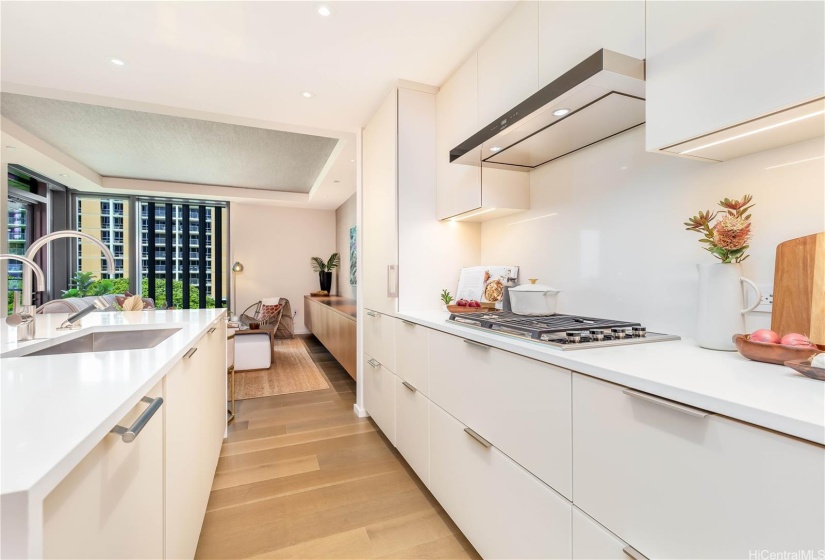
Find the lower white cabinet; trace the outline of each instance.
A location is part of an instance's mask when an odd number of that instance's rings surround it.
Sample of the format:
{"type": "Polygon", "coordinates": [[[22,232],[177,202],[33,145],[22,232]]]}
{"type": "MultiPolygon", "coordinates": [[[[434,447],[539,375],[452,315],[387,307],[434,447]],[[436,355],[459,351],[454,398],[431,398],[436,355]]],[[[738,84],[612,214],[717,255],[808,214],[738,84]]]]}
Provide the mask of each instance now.
{"type": "Polygon", "coordinates": [[[428,362],[429,352],[429,328],[401,319],[395,319],[395,360],[396,368],[394,372],[401,378],[409,382],[425,395],[429,395],[429,366],[428,362]]]}
{"type": "Polygon", "coordinates": [[[364,400],[364,407],[368,413],[393,445],[396,443],[396,416],[395,395],[397,380],[396,376],[383,364],[369,355],[365,353],[363,366],[364,400]]]}
{"type": "Polygon", "coordinates": [[[627,544],[580,510],[575,505],[572,509],[572,559],[577,560],[628,560],[629,556],[625,551],[627,544]]]}
{"type": "Polygon", "coordinates": [[[225,369],[226,336],[224,322],[219,320],[165,377],[166,423],[165,454],[166,487],[165,491],[166,509],[165,558],[194,558],[216,468],[226,424],[225,369]]]}
{"type": "Polygon", "coordinates": [[[396,371],[395,362],[396,358],[395,341],[395,326],[396,320],[393,316],[384,314],[370,309],[365,309],[363,315],[363,321],[364,352],[380,362],[392,372],[396,371]]]}
{"type": "MultiPolygon", "coordinates": [[[[163,443],[164,405],[159,406],[133,441],[126,443],[119,434],[109,433],[43,501],[43,550],[45,558],[119,559],[124,558],[163,558],[163,443]]],[[[128,428],[147,409],[148,403],[140,402],[120,421],[120,425],[128,428]]],[[[160,382],[145,395],[152,399],[161,396],[162,390],[160,382]]]]}
{"type": "Polygon", "coordinates": [[[573,380],[573,407],[574,497],[577,506],[649,558],[752,558],[753,551],[825,550],[825,448],[819,446],[575,373],[573,380]]]}
{"type": "Polygon", "coordinates": [[[396,416],[396,439],[395,444],[398,450],[425,485],[429,485],[430,470],[429,427],[429,401],[417,388],[407,381],[397,377],[395,394],[396,416]]]}
{"type": "Polygon", "coordinates": [[[432,402],[429,407],[430,423],[430,490],[483,558],[520,559],[571,558],[571,504],[496,448],[479,440],[468,432],[465,426],[432,402]]]}

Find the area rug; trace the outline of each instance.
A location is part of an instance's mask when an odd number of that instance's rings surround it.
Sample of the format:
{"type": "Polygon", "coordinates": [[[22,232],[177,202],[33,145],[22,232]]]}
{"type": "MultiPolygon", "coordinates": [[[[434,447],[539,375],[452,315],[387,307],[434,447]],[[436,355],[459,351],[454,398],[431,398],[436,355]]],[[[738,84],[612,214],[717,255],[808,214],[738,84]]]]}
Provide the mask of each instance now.
{"type": "Polygon", "coordinates": [[[235,399],[239,400],[325,389],[329,386],[324,376],[312,360],[304,343],[298,338],[292,339],[275,339],[273,364],[267,370],[235,371],[235,399]]]}

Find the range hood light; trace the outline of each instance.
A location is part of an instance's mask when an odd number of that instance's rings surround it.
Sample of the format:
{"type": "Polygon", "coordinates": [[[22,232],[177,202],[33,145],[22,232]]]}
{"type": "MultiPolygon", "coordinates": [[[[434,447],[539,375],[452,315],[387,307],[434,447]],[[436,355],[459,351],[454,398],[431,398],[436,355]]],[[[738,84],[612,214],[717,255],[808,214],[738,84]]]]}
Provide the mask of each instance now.
{"type": "Polygon", "coordinates": [[[821,110],[764,127],[717,141],[706,144],[680,152],[679,153],[680,155],[684,155],[718,145],[750,136],[759,133],[797,122],[821,115],[825,114],[825,110],[821,110]]]}
{"type": "Polygon", "coordinates": [[[562,108],[556,110],[552,113],[554,116],[561,117],[566,115],[570,113],[570,109],[566,108],[562,108]]]}

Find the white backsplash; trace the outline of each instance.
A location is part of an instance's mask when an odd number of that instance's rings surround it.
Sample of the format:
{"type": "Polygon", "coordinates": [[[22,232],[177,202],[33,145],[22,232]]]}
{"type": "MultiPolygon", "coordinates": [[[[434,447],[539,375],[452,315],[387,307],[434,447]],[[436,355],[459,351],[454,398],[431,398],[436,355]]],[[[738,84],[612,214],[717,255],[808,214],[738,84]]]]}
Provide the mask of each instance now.
{"type": "MultiPolygon", "coordinates": [[[[754,195],[752,255],[744,264],[745,275],[759,284],[773,285],[775,246],[782,241],[825,230],[825,139],[817,139],[718,164],[644,152],[644,126],[546,165],[531,173],[531,210],[482,224],[481,262],[521,265],[520,283],[532,277],[561,290],[558,312],[639,321],[651,330],[693,337],[695,331],[698,278],[696,263],[717,262],[698,243],[699,235],[685,230],[684,222],[700,210],[713,210],[723,197],[737,198],[747,193],[754,195]]],[[[752,312],[747,318],[748,330],[770,326],[770,314],[752,312]]]]}

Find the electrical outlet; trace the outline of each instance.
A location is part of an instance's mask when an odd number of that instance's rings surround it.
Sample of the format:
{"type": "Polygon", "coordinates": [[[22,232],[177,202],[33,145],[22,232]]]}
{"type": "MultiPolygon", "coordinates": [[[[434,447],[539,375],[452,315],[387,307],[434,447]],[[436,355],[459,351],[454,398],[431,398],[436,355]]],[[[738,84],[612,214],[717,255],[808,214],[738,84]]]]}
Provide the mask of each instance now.
{"type": "MultiPolygon", "coordinates": [[[[773,285],[759,285],[760,290],[762,293],[762,297],[760,303],[754,310],[754,312],[772,313],[773,297],[773,285]]],[[[747,298],[747,306],[750,307],[753,303],[755,295],[752,289],[746,288],[747,298]]]]}

